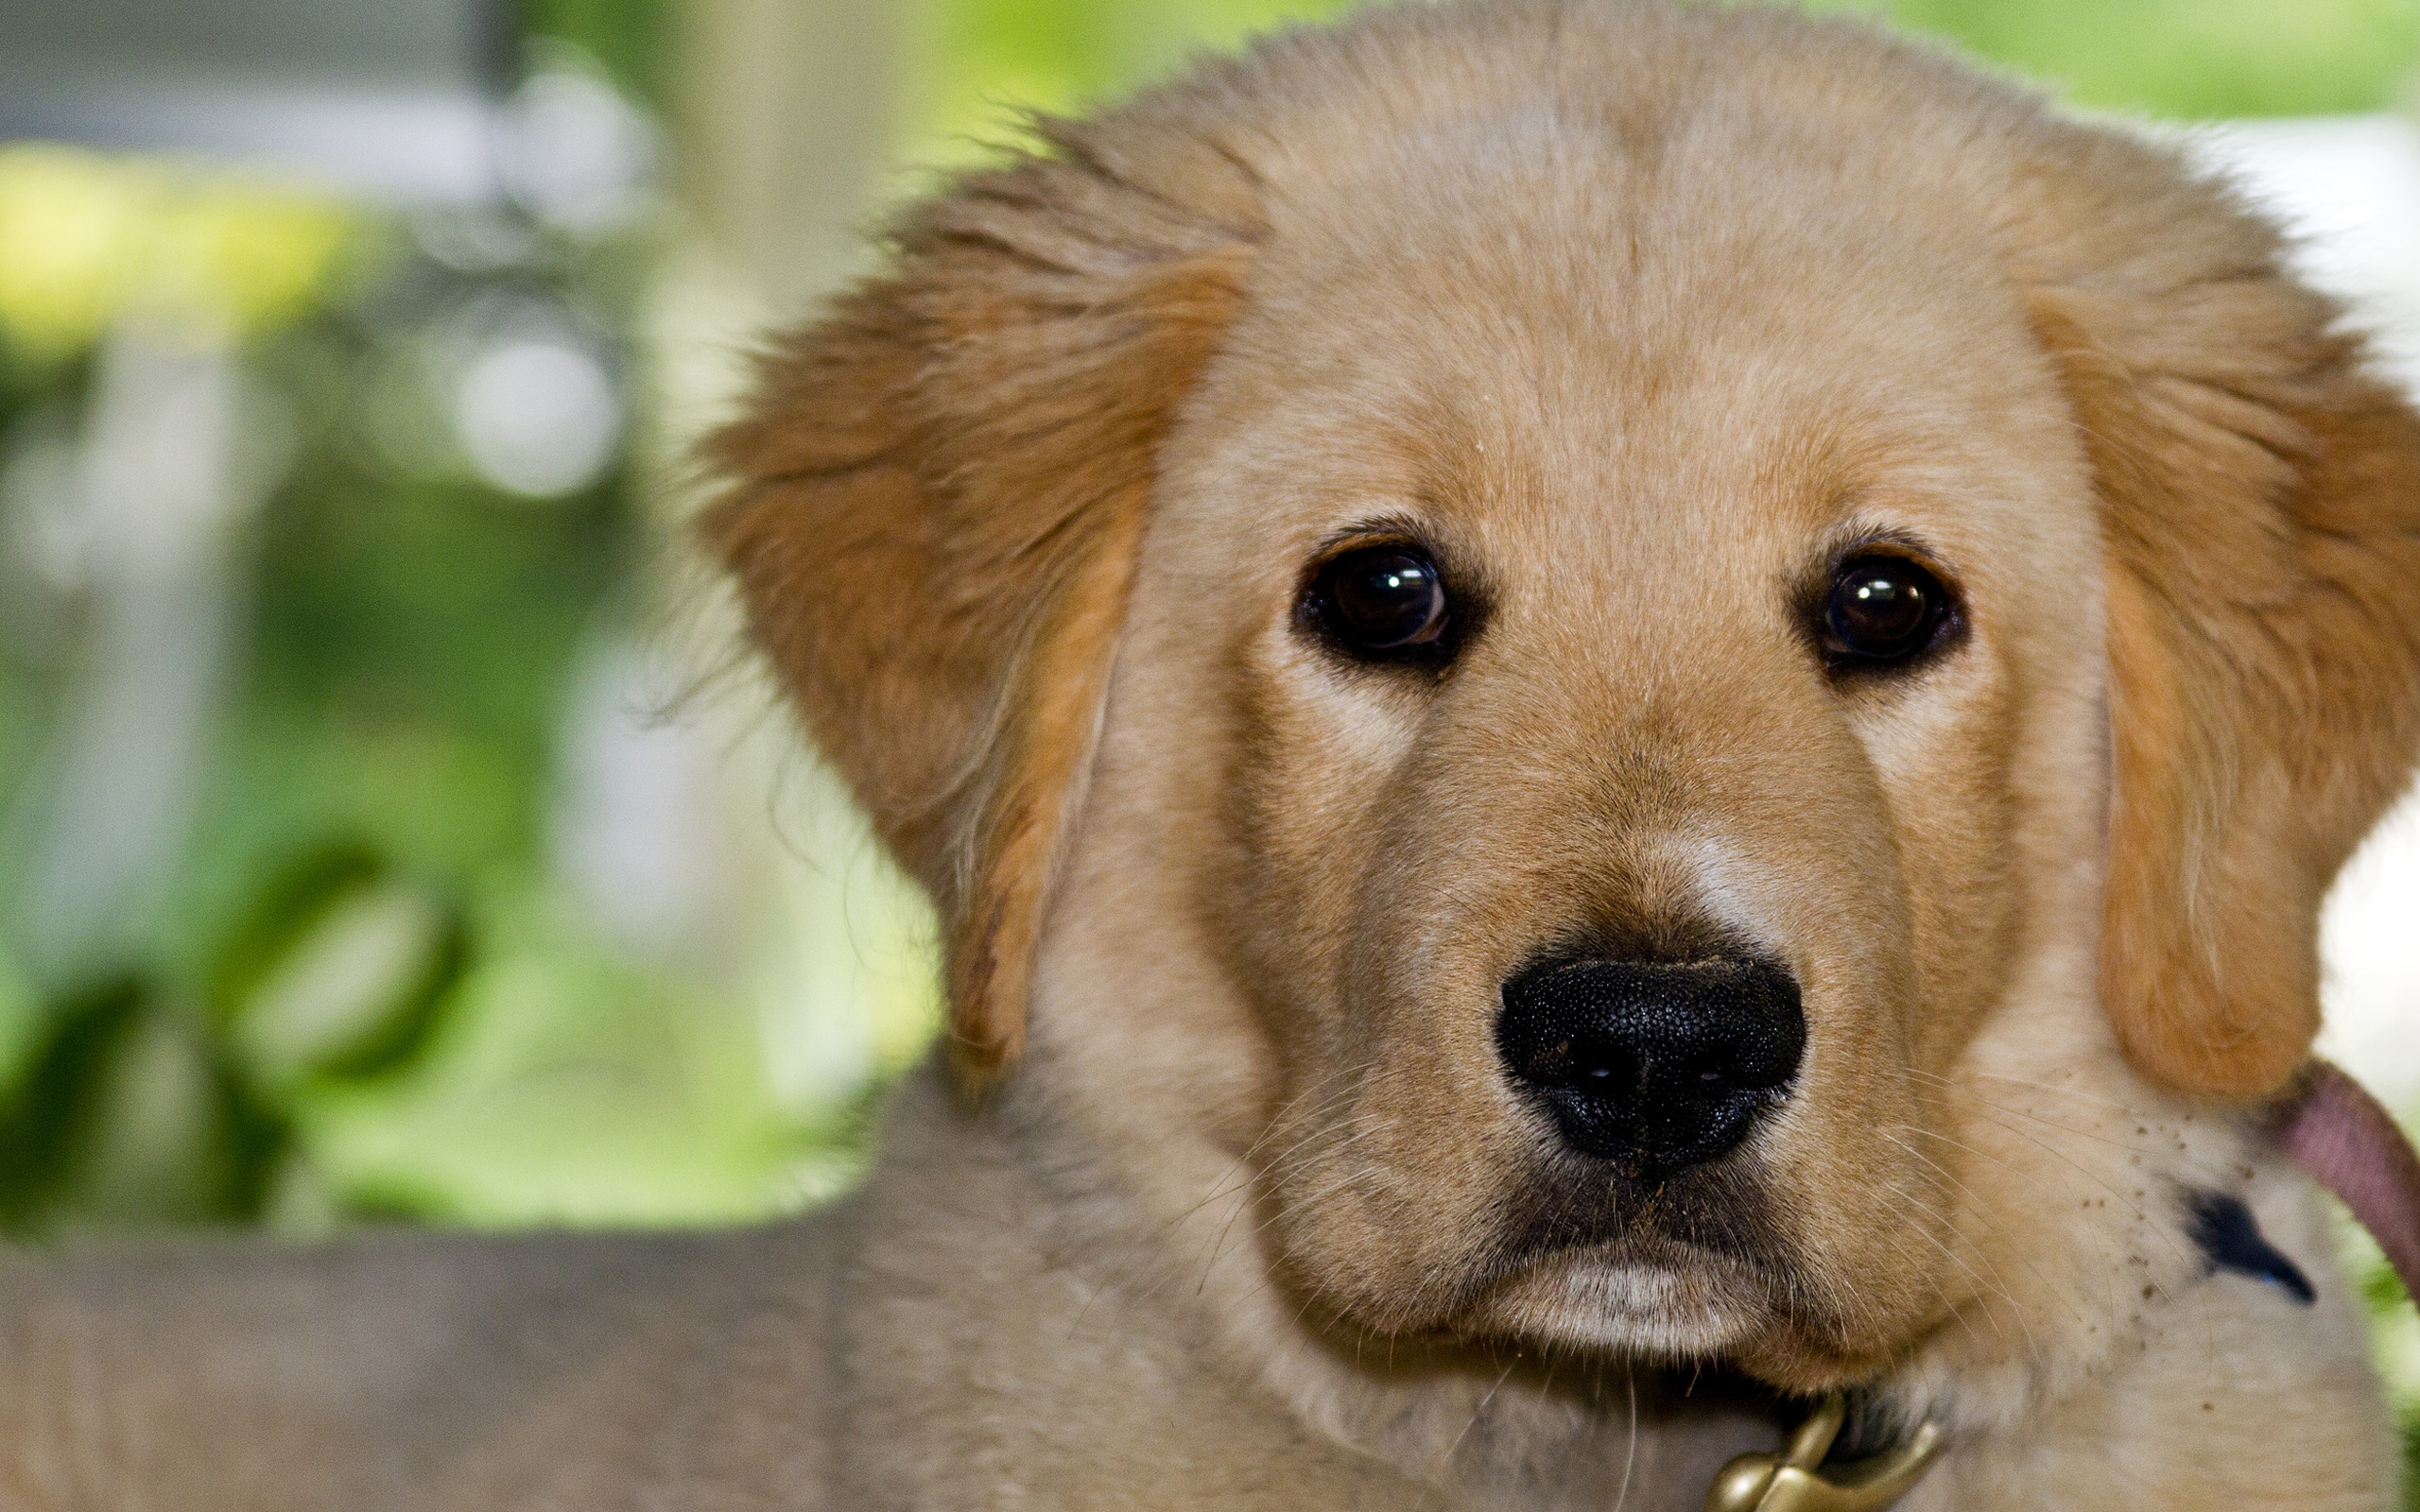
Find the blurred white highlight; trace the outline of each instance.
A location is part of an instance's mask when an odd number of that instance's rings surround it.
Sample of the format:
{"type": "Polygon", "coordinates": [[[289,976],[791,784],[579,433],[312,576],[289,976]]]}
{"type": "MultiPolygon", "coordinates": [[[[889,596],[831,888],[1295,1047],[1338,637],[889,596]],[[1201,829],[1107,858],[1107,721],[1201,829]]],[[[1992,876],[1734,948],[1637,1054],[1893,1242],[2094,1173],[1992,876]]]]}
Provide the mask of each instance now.
{"type": "Polygon", "coordinates": [[[610,374],[596,355],[567,340],[535,335],[505,337],[472,358],[456,396],[454,418],[461,448],[480,476],[501,490],[534,498],[555,497],[574,491],[597,478],[614,459],[623,424],[622,405],[610,374]]]}

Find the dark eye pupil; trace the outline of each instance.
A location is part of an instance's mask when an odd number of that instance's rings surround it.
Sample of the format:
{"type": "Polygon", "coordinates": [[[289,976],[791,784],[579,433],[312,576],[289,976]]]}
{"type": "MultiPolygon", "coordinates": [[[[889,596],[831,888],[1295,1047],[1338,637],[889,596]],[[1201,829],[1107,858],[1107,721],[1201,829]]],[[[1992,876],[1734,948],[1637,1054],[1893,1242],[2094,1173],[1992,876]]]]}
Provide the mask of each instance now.
{"type": "Polygon", "coordinates": [[[1903,558],[1877,556],[1853,558],[1837,572],[1826,611],[1826,630],[1838,650],[1853,660],[1897,661],[1922,651],[1931,643],[1946,606],[1946,593],[1937,577],[1922,567],[1903,558]]]}
{"type": "Polygon", "coordinates": [[[1330,634],[1352,649],[1366,652],[1392,651],[1438,644],[1445,627],[1447,600],[1434,562],[1413,548],[1389,545],[1346,552],[1326,566],[1319,576],[1318,593],[1322,616],[1330,634]]]}

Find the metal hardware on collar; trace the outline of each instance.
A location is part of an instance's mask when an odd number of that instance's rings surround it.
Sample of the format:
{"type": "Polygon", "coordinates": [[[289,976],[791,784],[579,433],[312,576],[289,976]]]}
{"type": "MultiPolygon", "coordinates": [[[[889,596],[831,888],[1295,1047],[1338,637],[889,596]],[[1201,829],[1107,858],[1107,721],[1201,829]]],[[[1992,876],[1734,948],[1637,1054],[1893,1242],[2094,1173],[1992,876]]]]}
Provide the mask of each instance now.
{"type": "Polygon", "coordinates": [[[1897,1448],[1828,1472],[1820,1469],[1846,1417],[1846,1399],[1838,1391],[1827,1396],[1793,1432],[1782,1453],[1748,1453],[1735,1457],[1718,1474],[1707,1497],[1707,1512],[1885,1512],[1915,1486],[1938,1454],[1944,1442],[1938,1424],[1928,1420],[1897,1448]]]}

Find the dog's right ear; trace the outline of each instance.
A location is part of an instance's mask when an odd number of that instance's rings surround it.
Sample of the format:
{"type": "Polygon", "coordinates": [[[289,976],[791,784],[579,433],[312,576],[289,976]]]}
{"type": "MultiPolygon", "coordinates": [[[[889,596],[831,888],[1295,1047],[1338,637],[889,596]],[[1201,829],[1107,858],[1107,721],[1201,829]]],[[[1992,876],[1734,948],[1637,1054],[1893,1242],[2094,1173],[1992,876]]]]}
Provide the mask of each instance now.
{"type": "Polygon", "coordinates": [[[1235,307],[1258,222],[1248,178],[1232,158],[1128,122],[1115,151],[1096,129],[1046,123],[1051,154],[972,176],[904,221],[892,267],[841,298],[824,318],[767,357],[753,409],[708,441],[707,456],[730,486],[701,523],[707,542],[735,575],[757,643],[770,655],[819,747],[843,773],[891,853],[935,898],[949,960],[950,1025],[962,1071],[990,1072],[1020,1050],[1031,958],[1067,820],[1080,804],[1162,436],[1235,307]]]}
{"type": "Polygon", "coordinates": [[[2180,1091],[2234,1102],[2274,1095],[2304,1062],[2319,1026],[2318,915],[2337,870],[2410,779],[2420,746],[2420,413],[2367,365],[2362,344],[2341,328],[2335,306],[2291,278],[2276,233],[2171,157],[2103,139],[2090,147],[2092,172],[2035,177],[2046,206],[2021,266],[2033,330],[2060,373],[2099,491],[2107,564],[2112,801],[2100,970],[2102,1001],[2135,1068],[2180,1091]]]}

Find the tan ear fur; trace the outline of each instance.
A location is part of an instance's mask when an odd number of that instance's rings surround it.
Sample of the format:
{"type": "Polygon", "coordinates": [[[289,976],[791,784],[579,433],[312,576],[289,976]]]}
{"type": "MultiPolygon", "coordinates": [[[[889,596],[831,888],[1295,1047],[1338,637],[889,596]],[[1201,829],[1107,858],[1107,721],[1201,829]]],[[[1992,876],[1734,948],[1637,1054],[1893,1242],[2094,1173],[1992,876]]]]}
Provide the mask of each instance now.
{"type": "Polygon", "coordinates": [[[2333,875],[2409,778],[2420,739],[2420,417],[2364,366],[2360,343],[2335,329],[2336,309],[2279,271],[2277,238],[2217,190],[2146,151],[2139,162],[2167,181],[2115,184],[2135,202],[2067,208],[2099,223],[2036,254],[2030,293],[2033,327],[2060,368],[2101,498],[2107,563],[2113,792],[2100,990],[2130,1060],[2152,1078],[2191,1093],[2239,1099],[2273,1093],[2304,1059],[2318,1026],[2317,914],[2333,875]]]}
{"type": "Polygon", "coordinates": [[[969,177],[899,227],[892,268],[837,301],[825,318],[767,357],[753,409],[708,442],[708,459],[732,484],[701,522],[704,538],[735,573],[752,625],[819,746],[848,780],[888,848],[936,900],[949,957],[950,1025],[965,1069],[1001,1067],[1021,1049],[1028,979],[1055,860],[1088,766],[1163,433],[1236,301],[1255,230],[1239,170],[1215,152],[1167,145],[1146,163],[1119,160],[1095,127],[1046,123],[1055,153],[969,177]]]}

